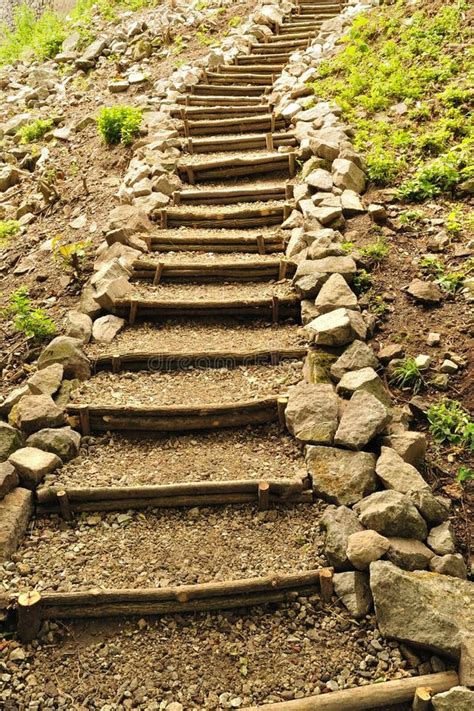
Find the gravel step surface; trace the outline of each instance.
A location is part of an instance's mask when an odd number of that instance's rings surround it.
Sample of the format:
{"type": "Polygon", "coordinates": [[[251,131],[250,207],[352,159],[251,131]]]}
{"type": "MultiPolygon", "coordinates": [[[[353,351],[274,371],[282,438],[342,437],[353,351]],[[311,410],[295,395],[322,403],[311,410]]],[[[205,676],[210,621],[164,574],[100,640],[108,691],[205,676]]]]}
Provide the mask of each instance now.
{"type": "Polygon", "coordinates": [[[302,452],[293,437],[282,432],[277,424],[250,428],[228,429],[211,432],[184,434],[178,436],[158,435],[152,438],[142,437],[128,437],[118,434],[84,438],[79,456],[46,478],[45,483],[49,485],[69,487],[156,485],[185,482],[242,479],[258,479],[291,478],[306,473],[302,452]]]}
{"type": "Polygon", "coordinates": [[[289,324],[281,323],[276,328],[267,322],[257,322],[247,323],[234,319],[214,319],[193,319],[192,325],[181,320],[166,320],[158,322],[142,322],[126,329],[117,335],[111,345],[91,344],[87,349],[88,356],[92,358],[104,353],[118,353],[126,351],[184,351],[198,352],[212,350],[243,350],[299,347],[307,344],[307,334],[302,328],[298,328],[294,323],[289,324]]]}
{"type": "Polygon", "coordinates": [[[131,406],[192,405],[245,401],[280,395],[302,379],[302,360],[283,361],[277,365],[265,365],[239,366],[233,369],[191,369],[171,372],[149,371],[112,373],[103,371],[82,384],[73,392],[73,401],[90,404],[103,405],[131,406]]]}
{"type": "MultiPolygon", "coordinates": [[[[189,711],[213,711],[302,698],[312,695],[417,674],[417,670],[407,669],[397,644],[381,640],[372,619],[356,622],[339,606],[328,609],[316,598],[300,598],[285,606],[256,607],[244,612],[237,611],[121,621],[94,621],[69,624],[49,622],[44,625],[39,645],[34,649],[8,646],[0,653],[5,661],[4,669],[7,676],[4,693],[6,698],[27,704],[32,700],[40,703],[33,708],[97,709],[114,711],[131,708],[149,711],[163,709],[189,711]],[[9,656],[19,652],[24,659],[9,662],[9,656]]],[[[387,711],[403,711],[411,706],[384,707],[387,711]]]]}
{"type": "Polygon", "coordinates": [[[139,298],[150,300],[167,301],[191,300],[200,301],[225,301],[270,298],[274,296],[281,298],[292,297],[296,298],[296,294],[287,279],[282,282],[229,282],[213,284],[201,284],[197,283],[181,284],[164,282],[156,286],[152,286],[145,282],[133,282],[134,295],[139,298]]]}
{"type": "Polygon", "coordinates": [[[318,568],[324,565],[322,554],[323,537],[318,524],[324,504],[299,504],[292,506],[277,506],[270,511],[260,513],[254,505],[137,511],[114,513],[85,513],[78,516],[73,524],[67,525],[56,515],[41,517],[32,521],[25,539],[15,555],[16,566],[6,565],[6,574],[1,575],[4,589],[28,589],[68,591],[95,588],[131,588],[160,587],[244,578],[265,575],[271,572],[295,572],[318,568]]]}

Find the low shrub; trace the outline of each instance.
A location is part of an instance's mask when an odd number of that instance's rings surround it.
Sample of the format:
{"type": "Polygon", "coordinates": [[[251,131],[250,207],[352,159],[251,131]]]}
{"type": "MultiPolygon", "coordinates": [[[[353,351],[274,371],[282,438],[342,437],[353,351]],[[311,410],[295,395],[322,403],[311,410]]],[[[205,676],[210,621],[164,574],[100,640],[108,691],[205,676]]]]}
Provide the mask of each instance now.
{"type": "Polygon", "coordinates": [[[97,123],[98,125],[98,131],[106,143],[110,145],[121,143],[125,145],[130,145],[135,137],[139,135],[142,118],[142,112],[140,109],[128,106],[102,107],[97,123]]]}

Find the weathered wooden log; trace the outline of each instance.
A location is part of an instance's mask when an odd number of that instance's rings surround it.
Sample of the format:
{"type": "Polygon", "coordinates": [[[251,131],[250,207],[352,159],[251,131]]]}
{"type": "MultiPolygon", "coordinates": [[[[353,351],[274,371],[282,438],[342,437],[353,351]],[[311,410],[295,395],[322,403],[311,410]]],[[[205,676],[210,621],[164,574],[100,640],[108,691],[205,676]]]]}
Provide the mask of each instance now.
{"type": "Polygon", "coordinates": [[[198,84],[193,86],[191,90],[194,95],[203,95],[224,96],[228,95],[233,96],[260,96],[265,94],[270,85],[265,84],[242,86],[238,84],[228,85],[210,84],[198,84]]]}
{"type": "Polygon", "coordinates": [[[262,64],[269,63],[267,64],[281,63],[284,65],[287,63],[290,53],[289,51],[282,51],[278,53],[258,53],[258,56],[246,55],[241,55],[236,58],[236,65],[240,65],[244,66],[253,63],[257,61],[262,64]]]}
{"type": "Polygon", "coordinates": [[[249,72],[243,72],[239,73],[235,72],[207,72],[207,79],[214,85],[221,84],[232,85],[236,86],[242,84],[252,85],[256,84],[261,86],[266,85],[270,85],[273,83],[272,78],[272,74],[257,73],[253,74],[249,72]]]}
{"type": "MultiPolygon", "coordinates": [[[[235,166],[241,166],[246,168],[259,167],[268,165],[284,163],[288,164],[288,155],[284,154],[274,154],[268,153],[263,155],[251,156],[238,156],[210,159],[205,159],[191,163],[193,170],[196,174],[201,172],[208,171],[219,168],[231,168],[235,166]]],[[[179,162],[177,166],[179,172],[185,172],[187,166],[187,162],[179,162]]]]}
{"type": "Polygon", "coordinates": [[[265,481],[261,481],[258,485],[258,507],[260,511],[265,511],[269,509],[270,503],[270,486],[269,482],[265,481]]]}
{"type": "Polygon", "coordinates": [[[61,489],[56,492],[56,499],[58,506],[60,512],[63,519],[67,521],[71,521],[72,517],[71,507],[68,494],[64,489],[61,489]]]}
{"type": "Polygon", "coordinates": [[[217,188],[210,190],[201,190],[185,189],[175,193],[172,195],[178,204],[195,204],[193,203],[218,204],[221,202],[231,202],[235,200],[241,202],[273,200],[286,199],[286,186],[283,182],[282,184],[273,186],[249,187],[221,188],[217,188]]]}
{"type": "Polygon", "coordinates": [[[375,683],[360,687],[290,701],[286,701],[257,706],[247,707],[242,711],[359,711],[367,709],[374,709],[409,702],[413,699],[414,693],[419,686],[426,686],[432,689],[434,694],[448,690],[459,683],[458,674],[454,671],[449,671],[415,677],[409,677],[386,682],[375,683]]]}
{"type": "Polygon", "coordinates": [[[331,568],[326,568],[321,571],[320,579],[321,591],[321,596],[322,600],[326,603],[330,603],[334,591],[333,576],[333,572],[331,568]]]}
{"type": "MultiPolygon", "coordinates": [[[[288,155],[284,155],[282,160],[280,154],[277,161],[262,157],[258,162],[251,162],[251,159],[237,158],[233,161],[229,160],[225,162],[219,167],[202,167],[196,168],[193,166],[194,175],[196,180],[226,179],[230,177],[256,175],[275,172],[289,173],[291,164],[289,164],[288,155]]],[[[188,177],[184,165],[179,171],[182,178],[188,177]]]]}
{"type": "Polygon", "coordinates": [[[316,25],[311,29],[298,31],[279,34],[268,38],[268,42],[271,44],[276,43],[280,41],[287,41],[291,42],[299,40],[307,40],[310,38],[314,38],[318,31],[318,27],[316,25]]]}
{"type": "MultiPolygon", "coordinates": [[[[269,130],[282,129],[286,127],[286,122],[281,118],[276,118],[267,111],[254,116],[248,114],[247,110],[243,110],[240,114],[235,113],[227,118],[225,113],[219,112],[207,115],[208,120],[203,120],[189,121],[188,128],[191,136],[210,136],[223,135],[233,133],[256,133],[269,130]]],[[[199,119],[205,119],[206,117],[201,114],[199,119]]]]}
{"type": "MultiPolygon", "coordinates": [[[[214,107],[216,103],[222,102],[222,97],[205,96],[196,96],[188,94],[176,98],[176,104],[188,107],[214,107]]],[[[250,106],[260,105],[262,100],[261,96],[253,97],[245,97],[240,96],[236,97],[225,97],[225,103],[226,107],[239,107],[243,105],[250,106]]],[[[170,111],[173,118],[181,118],[181,108],[178,109],[174,108],[170,111]]]]}
{"type": "Polygon", "coordinates": [[[284,66],[284,63],[276,63],[272,65],[257,63],[243,66],[241,65],[225,65],[225,74],[239,74],[243,72],[248,72],[254,74],[279,74],[284,66]]]}
{"type": "Polygon", "coordinates": [[[33,591],[22,593],[18,596],[17,603],[17,630],[19,638],[23,643],[29,643],[38,635],[42,622],[42,599],[41,595],[38,591],[34,590],[33,591]]]}
{"type": "Polygon", "coordinates": [[[305,357],[307,352],[306,347],[292,347],[294,348],[264,349],[257,349],[246,351],[211,351],[191,352],[187,351],[175,352],[164,351],[160,352],[128,352],[116,354],[98,356],[93,362],[93,366],[95,373],[101,370],[112,369],[116,363],[116,373],[122,369],[127,370],[145,369],[169,371],[191,367],[208,368],[229,368],[244,364],[246,365],[269,362],[276,365],[283,360],[292,359],[301,359],[305,357]]]}
{"type": "Polygon", "coordinates": [[[189,139],[184,142],[183,148],[190,153],[201,153],[229,151],[234,151],[238,148],[244,150],[248,150],[269,149],[268,144],[268,137],[271,137],[272,143],[271,149],[281,146],[297,146],[297,141],[293,133],[287,132],[282,133],[263,133],[238,136],[214,138],[189,139]]]}

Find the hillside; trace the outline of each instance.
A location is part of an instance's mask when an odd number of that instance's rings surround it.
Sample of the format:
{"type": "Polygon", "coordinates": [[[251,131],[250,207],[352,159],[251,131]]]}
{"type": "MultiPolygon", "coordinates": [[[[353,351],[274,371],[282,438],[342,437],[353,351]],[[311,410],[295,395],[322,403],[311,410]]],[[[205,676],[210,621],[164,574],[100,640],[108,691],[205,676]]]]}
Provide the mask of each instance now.
{"type": "Polygon", "coordinates": [[[49,9],[38,17],[24,3],[10,28],[0,25],[0,370],[0,708],[23,709],[318,711],[377,709],[381,711],[470,711],[474,704],[473,593],[471,550],[474,433],[473,344],[474,284],[472,14],[467,2],[348,0],[79,0],[68,15],[49,9]]]}

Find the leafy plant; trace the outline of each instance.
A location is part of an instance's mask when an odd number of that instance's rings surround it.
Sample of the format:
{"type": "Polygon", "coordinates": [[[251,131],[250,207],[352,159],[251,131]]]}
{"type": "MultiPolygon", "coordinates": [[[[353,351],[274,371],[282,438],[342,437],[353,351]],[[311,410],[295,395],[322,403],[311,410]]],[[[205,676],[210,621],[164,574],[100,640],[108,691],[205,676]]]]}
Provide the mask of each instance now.
{"type": "Polygon", "coordinates": [[[468,413],[458,401],[445,399],[431,406],[427,412],[427,416],[430,432],[435,442],[441,444],[446,442],[463,447],[467,447],[469,450],[474,451],[474,422],[468,413]]]}
{"type": "Polygon", "coordinates": [[[51,130],[54,124],[52,119],[38,119],[19,128],[16,135],[20,137],[20,141],[23,145],[39,139],[43,137],[47,132],[51,130]]]}
{"type": "Polygon", "coordinates": [[[128,106],[102,107],[97,123],[99,133],[107,144],[115,144],[122,143],[125,145],[130,145],[135,137],[139,135],[142,118],[142,112],[140,109],[128,106]]]}
{"type": "Polygon", "coordinates": [[[208,46],[213,43],[213,39],[208,35],[209,30],[205,25],[201,25],[197,31],[196,35],[198,42],[201,46],[208,46]]]}
{"type": "Polygon", "coordinates": [[[371,275],[364,269],[359,269],[355,276],[354,275],[353,284],[354,290],[357,295],[359,295],[367,291],[371,288],[373,284],[371,275]]]}
{"type": "Polygon", "coordinates": [[[390,382],[401,389],[408,388],[412,390],[416,395],[425,384],[425,383],[422,373],[414,358],[412,357],[407,357],[394,367],[391,375],[390,382]]]}
{"type": "Polygon", "coordinates": [[[415,210],[407,210],[399,214],[399,220],[402,225],[407,225],[418,224],[422,223],[424,219],[424,215],[422,212],[415,210]]]}
{"type": "Polygon", "coordinates": [[[61,237],[56,237],[52,242],[53,257],[56,261],[60,262],[65,270],[71,272],[76,280],[80,282],[82,274],[84,261],[86,260],[88,251],[91,243],[82,241],[75,242],[63,243],[61,237]]]}
{"type": "Polygon", "coordinates": [[[380,318],[383,318],[389,311],[389,307],[381,295],[374,295],[369,298],[369,310],[375,315],[380,318]]]}
{"type": "Polygon", "coordinates": [[[28,338],[32,338],[36,340],[42,340],[52,337],[56,332],[56,327],[54,323],[41,308],[33,308],[28,297],[28,291],[24,286],[10,295],[9,302],[8,314],[13,317],[13,322],[15,330],[24,334],[28,338]]]}
{"type": "Polygon", "coordinates": [[[234,28],[238,27],[241,24],[242,20],[241,16],[236,15],[231,18],[228,23],[229,27],[234,28]]]}
{"type": "Polygon", "coordinates": [[[398,191],[399,197],[403,199],[418,202],[431,198],[445,192],[449,192],[460,180],[459,172],[456,166],[453,162],[449,162],[445,157],[441,157],[419,169],[413,178],[408,180],[402,184],[398,191]]]}
{"type": "Polygon", "coordinates": [[[372,262],[376,263],[381,261],[382,259],[386,257],[389,252],[390,248],[385,239],[381,238],[374,243],[368,245],[360,249],[361,254],[369,258],[372,262]]]}
{"type": "Polygon", "coordinates": [[[19,232],[20,228],[20,223],[15,220],[0,221],[0,247],[7,245],[11,237],[15,236],[19,232]]]}
{"type": "Polygon", "coordinates": [[[462,485],[466,482],[470,482],[470,481],[474,480],[474,471],[466,466],[464,465],[460,467],[456,476],[456,481],[462,485]]]}
{"type": "Polygon", "coordinates": [[[47,9],[37,20],[34,10],[28,6],[26,2],[22,2],[15,12],[13,25],[13,29],[8,28],[5,24],[0,25],[0,65],[14,62],[29,55],[41,61],[47,58],[55,56],[58,52],[66,35],[64,22],[54,13],[47,9]]]}

